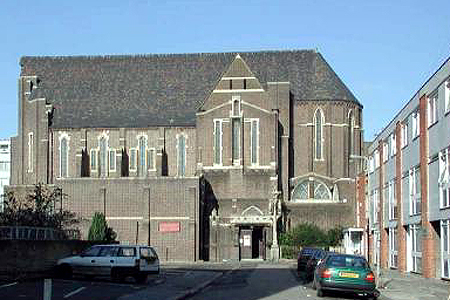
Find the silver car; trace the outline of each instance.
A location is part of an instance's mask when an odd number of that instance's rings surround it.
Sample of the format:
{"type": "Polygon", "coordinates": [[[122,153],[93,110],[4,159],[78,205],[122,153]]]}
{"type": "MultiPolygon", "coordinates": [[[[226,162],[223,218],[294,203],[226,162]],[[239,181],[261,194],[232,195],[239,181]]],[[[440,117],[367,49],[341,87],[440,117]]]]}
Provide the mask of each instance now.
{"type": "Polygon", "coordinates": [[[151,246],[129,245],[95,245],[82,252],[80,255],[64,258],[57,261],[56,270],[56,274],[60,277],[69,278],[74,274],[84,275],[89,277],[100,276],[110,276],[114,280],[122,281],[129,276],[134,277],[136,281],[141,283],[145,281],[149,273],[156,274],[160,272],[160,264],[158,256],[155,250],[151,246]]]}

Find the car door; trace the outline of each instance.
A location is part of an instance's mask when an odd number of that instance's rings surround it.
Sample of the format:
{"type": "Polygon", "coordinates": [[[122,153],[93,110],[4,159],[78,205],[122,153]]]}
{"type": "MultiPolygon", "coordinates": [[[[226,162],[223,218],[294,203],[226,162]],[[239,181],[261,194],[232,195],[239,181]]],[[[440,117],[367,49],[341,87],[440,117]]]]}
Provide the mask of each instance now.
{"type": "Polygon", "coordinates": [[[154,273],[158,273],[159,271],[159,259],[157,254],[155,250],[151,247],[140,247],[139,252],[139,267],[140,271],[154,273]]]}
{"type": "Polygon", "coordinates": [[[93,275],[103,275],[108,276],[112,273],[111,272],[112,267],[116,264],[116,257],[117,247],[111,246],[102,246],[99,252],[97,257],[96,257],[91,260],[92,272],[93,275]]]}
{"type": "Polygon", "coordinates": [[[81,253],[80,256],[76,257],[71,264],[72,269],[74,273],[81,274],[91,274],[92,272],[93,265],[92,261],[95,260],[99,253],[101,248],[100,246],[92,246],[86,250],[81,253]]]}

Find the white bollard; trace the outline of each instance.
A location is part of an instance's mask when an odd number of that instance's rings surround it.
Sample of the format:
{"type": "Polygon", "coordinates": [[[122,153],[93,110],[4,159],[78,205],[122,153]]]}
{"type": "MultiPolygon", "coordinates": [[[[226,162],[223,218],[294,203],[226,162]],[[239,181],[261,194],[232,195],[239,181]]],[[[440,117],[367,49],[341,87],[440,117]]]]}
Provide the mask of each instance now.
{"type": "Polygon", "coordinates": [[[52,296],[52,279],[44,279],[44,287],[43,300],[51,300],[52,296]]]}

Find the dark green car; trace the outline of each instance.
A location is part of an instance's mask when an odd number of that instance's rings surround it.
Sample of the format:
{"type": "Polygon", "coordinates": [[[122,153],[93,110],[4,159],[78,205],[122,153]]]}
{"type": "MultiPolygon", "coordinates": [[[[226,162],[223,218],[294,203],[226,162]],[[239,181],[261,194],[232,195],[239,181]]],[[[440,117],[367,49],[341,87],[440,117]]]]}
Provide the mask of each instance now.
{"type": "Polygon", "coordinates": [[[358,294],[362,294],[366,296],[370,299],[376,299],[380,294],[376,288],[375,277],[365,258],[360,256],[350,255],[344,254],[330,253],[319,263],[314,272],[313,289],[317,289],[317,297],[323,297],[325,291],[331,291],[348,292],[358,294]]]}

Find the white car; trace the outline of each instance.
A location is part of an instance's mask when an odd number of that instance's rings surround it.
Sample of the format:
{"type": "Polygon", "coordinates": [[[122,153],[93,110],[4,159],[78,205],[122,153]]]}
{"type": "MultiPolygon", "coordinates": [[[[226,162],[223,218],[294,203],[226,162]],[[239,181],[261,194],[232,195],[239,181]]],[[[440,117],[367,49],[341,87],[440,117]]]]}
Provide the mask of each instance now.
{"type": "Polygon", "coordinates": [[[74,274],[84,275],[91,277],[99,275],[105,276],[110,276],[114,280],[123,280],[129,276],[134,277],[136,281],[141,283],[145,281],[149,273],[156,274],[160,272],[160,264],[158,256],[155,250],[151,246],[128,245],[95,245],[82,252],[80,255],[64,258],[57,261],[56,270],[56,274],[61,277],[69,278],[74,274]]]}

